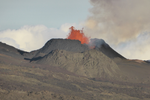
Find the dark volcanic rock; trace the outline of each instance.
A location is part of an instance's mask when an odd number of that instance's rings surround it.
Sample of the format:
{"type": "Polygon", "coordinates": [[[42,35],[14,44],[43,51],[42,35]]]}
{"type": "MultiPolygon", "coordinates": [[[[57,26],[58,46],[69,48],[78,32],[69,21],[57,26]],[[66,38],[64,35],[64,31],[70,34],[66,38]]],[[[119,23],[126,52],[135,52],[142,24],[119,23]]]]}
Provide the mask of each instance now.
{"type": "Polygon", "coordinates": [[[103,39],[91,39],[90,43],[88,45],[84,44],[81,44],[81,42],[77,40],[63,39],[52,39],[48,41],[36,54],[33,59],[39,58],[43,57],[52,51],[57,49],[60,50],[64,50],[74,52],[83,52],[91,49],[88,48],[91,47],[89,48],[94,47],[93,49],[99,50],[100,51],[110,58],[116,58],[116,57],[124,59],[126,58],[124,57],[111,48],[103,39]]]}
{"type": "Polygon", "coordinates": [[[89,50],[88,46],[82,44],[78,41],[74,40],[58,39],[52,39],[46,43],[44,47],[38,50],[30,52],[30,53],[19,50],[6,44],[0,43],[0,100],[150,100],[150,64],[145,61],[138,60],[120,59],[125,57],[123,57],[112,49],[102,39],[94,41],[94,48],[91,50],[89,50]],[[42,57],[32,62],[20,59],[16,59],[16,57],[31,57],[36,54],[38,56],[43,55],[42,57]],[[116,59],[109,59],[114,58],[116,59]]]}
{"type": "Polygon", "coordinates": [[[18,49],[14,47],[1,42],[0,43],[0,54],[2,54],[16,58],[21,58],[22,59],[26,58],[29,59],[33,58],[38,51],[38,50],[33,51],[29,52],[28,52],[21,50],[18,49]]]}
{"type": "Polygon", "coordinates": [[[91,39],[91,40],[90,44],[86,45],[88,44],[81,44],[81,42],[77,40],[63,39],[52,39],[48,41],[41,49],[30,52],[26,52],[15,48],[6,44],[0,42],[0,53],[2,54],[6,54],[6,55],[14,57],[27,59],[32,61],[33,60],[43,57],[48,54],[52,51],[58,49],[58,50],[62,50],[74,52],[84,52],[90,49],[88,48],[90,47],[94,47],[93,49],[99,50],[100,51],[110,58],[115,58],[117,57],[125,59],[124,57],[115,51],[106,43],[105,42],[104,40],[100,39],[91,39]]]}
{"type": "Polygon", "coordinates": [[[5,54],[5,55],[17,58],[23,58],[23,56],[25,53],[29,53],[15,48],[4,43],[0,42],[0,54],[5,54]]]}
{"type": "Polygon", "coordinates": [[[94,38],[96,39],[91,39],[90,44],[89,45],[95,48],[95,49],[100,51],[110,58],[114,58],[118,57],[124,59],[126,58],[124,57],[111,48],[103,39],[98,39],[94,38]]]}
{"type": "Polygon", "coordinates": [[[38,52],[34,58],[41,57],[39,56],[43,57],[44,56],[53,50],[59,49],[60,50],[64,50],[74,52],[83,52],[89,50],[88,46],[85,44],[81,44],[81,42],[77,40],[63,39],[52,39],[48,41],[38,52]]]}

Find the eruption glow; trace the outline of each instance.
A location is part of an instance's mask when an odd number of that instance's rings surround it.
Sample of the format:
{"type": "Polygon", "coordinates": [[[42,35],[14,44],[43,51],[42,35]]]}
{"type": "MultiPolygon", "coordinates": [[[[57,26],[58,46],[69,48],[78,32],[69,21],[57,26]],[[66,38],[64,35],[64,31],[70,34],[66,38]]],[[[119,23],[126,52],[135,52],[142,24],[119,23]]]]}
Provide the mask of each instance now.
{"type": "Polygon", "coordinates": [[[83,30],[78,30],[74,29],[73,25],[71,28],[70,26],[70,30],[71,30],[67,38],[68,39],[74,40],[78,40],[81,41],[81,44],[88,44],[89,42],[89,38],[84,35],[83,30]]]}

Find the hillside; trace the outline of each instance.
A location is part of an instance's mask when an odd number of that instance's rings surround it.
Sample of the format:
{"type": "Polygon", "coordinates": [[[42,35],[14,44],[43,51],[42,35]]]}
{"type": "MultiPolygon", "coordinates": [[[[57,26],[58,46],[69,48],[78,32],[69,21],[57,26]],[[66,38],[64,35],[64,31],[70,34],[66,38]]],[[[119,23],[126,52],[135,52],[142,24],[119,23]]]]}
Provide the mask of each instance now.
{"type": "Polygon", "coordinates": [[[93,44],[92,43],[93,49],[88,47],[92,45],[81,44],[80,41],[75,40],[59,39],[52,39],[47,42],[43,47],[37,50],[30,52],[25,52],[13,47],[3,43],[0,44],[0,99],[3,100],[150,100],[150,63],[144,61],[138,60],[133,60],[127,59],[120,55],[107,44],[104,40],[100,39],[94,39],[93,44]]]}
{"type": "Polygon", "coordinates": [[[34,57],[35,58],[42,57],[46,55],[53,50],[60,49],[58,50],[63,50],[75,52],[83,52],[89,50],[89,47],[87,45],[83,44],[81,44],[81,42],[77,40],[62,39],[52,39],[48,41],[37,53],[34,57]]]}
{"type": "Polygon", "coordinates": [[[117,76],[117,74],[119,71],[119,67],[109,58],[103,54],[103,53],[96,50],[92,50],[86,51],[82,53],[68,52],[70,51],[60,50],[54,50],[47,55],[40,59],[36,61],[39,64],[43,64],[55,66],[60,66],[60,67],[65,69],[78,75],[80,75],[85,76],[89,78],[112,78],[113,76],[117,76]]]}

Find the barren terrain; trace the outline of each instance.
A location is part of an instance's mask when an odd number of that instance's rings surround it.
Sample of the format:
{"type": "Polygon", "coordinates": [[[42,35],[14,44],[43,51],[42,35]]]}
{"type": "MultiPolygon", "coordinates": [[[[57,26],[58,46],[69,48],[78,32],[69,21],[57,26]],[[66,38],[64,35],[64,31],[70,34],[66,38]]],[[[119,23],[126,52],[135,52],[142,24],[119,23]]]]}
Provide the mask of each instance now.
{"type": "MultiPolygon", "coordinates": [[[[29,53],[27,52],[21,51],[17,49],[1,43],[0,52],[0,100],[150,100],[150,63],[142,61],[136,60],[130,60],[126,59],[120,55],[118,55],[111,50],[105,50],[110,48],[96,48],[92,50],[88,50],[86,45],[80,45],[80,48],[78,52],[74,52],[73,50],[77,50],[70,47],[72,50],[71,52],[68,45],[68,49],[64,50],[67,47],[63,48],[59,47],[57,50],[56,46],[54,51],[53,47],[55,43],[58,44],[62,41],[59,42],[54,40],[49,42],[44,47],[38,50],[29,53]],[[47,51],[49,48],[50,52],[47,51]],[[111,53],[111,56],[108,54],[111,53]],[[100,50],[104,50],[106,51],[102,51],[100,50]],[[50,45],[53,44],[53,46],[50,45]]],[[[78,46],[78,41],[73,41],[74,45],[78,46]]],[[[68,42],[64,40],[66,42],[65,44],[66,46],[68,42]]]]}

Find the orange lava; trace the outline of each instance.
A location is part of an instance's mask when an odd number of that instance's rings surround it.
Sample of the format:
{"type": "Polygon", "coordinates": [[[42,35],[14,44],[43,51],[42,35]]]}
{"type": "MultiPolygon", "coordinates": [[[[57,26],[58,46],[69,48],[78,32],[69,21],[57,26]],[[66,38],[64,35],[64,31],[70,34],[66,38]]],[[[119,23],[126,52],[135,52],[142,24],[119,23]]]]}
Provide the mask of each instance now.
{"type": "Polygon", "coordinates": [[[89,42],[89,38],[84,35],[83,30],[78,30],[74,29],[73,25],[71,28],[70,26],[70,30],[71,30],[67,38],[68,39],[74,40],[78,40],[81,41],[81,44],[88,44],[89,42]]]}

